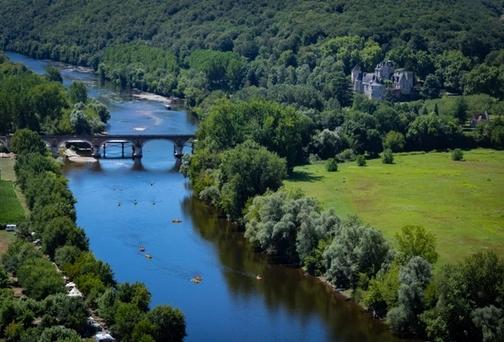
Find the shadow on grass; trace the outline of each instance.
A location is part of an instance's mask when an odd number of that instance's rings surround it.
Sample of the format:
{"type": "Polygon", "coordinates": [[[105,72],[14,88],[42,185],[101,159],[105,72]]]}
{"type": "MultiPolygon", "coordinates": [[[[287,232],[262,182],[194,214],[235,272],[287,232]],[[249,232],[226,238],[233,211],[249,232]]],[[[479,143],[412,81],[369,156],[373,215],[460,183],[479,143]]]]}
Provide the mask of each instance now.
{"type": "Polygon", "coordinates": [[[322,176],[314,175],[310,173],[303,171],[293,171],[288,178],[290,182],[312,182],[319,181],[324,178],[322,176]]]}

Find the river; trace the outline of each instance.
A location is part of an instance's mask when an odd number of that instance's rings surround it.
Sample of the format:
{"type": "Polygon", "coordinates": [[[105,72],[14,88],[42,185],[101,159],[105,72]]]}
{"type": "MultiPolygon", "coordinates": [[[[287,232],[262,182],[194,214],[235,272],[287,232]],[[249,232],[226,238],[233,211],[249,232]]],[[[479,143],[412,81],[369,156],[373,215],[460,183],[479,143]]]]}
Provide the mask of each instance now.
{"type": "MultiPolygon", "coordinates": [[[[156,141],[145,144],[141,165],[135,165],[129,160],[102,160],[94,166],[66,165],[65,172],[71,190],[76,198],[77,222],[85,231],[96,256],[110,264],[119,282],[144,282],[152,294],[152,306],[167,304],[180,308],[186,317],[187,335],[186,341],[397,341],[383,324],[370,318],[354,303],[344,300],[315,278],[304,276],[301,270],[268,263],[267,258],[254,252],[235,227],[216,217],[212,210],[193,198],[186,179],[176,171],[172,145],[168,142],[156,141]],[[195,285],[189,280],[196,275],[201,275],[203,282],[195,285]],[[139,250],[142,244],[153,259],[146,259],[139,250]],[[181,219],[181,224],[172,224],[172,219],[181,219]],[[255,279],[259,273],[263,280],[255,279]]],[[[94,74],[57,63],[32,59],[15,53],[6,53],[10,59],[38,73],[43,73],[46,66],[51,63],[60,69],[66,86],[77,80],[85,81],[90,96],[98,99],[107,105],[112,115],[106,130],[111,133],[194,133],[197,123],[181,108],[167,111],[160,102],[134,99],[129,92],[119,92],[110,87],[100,86],[94,74]]]]}

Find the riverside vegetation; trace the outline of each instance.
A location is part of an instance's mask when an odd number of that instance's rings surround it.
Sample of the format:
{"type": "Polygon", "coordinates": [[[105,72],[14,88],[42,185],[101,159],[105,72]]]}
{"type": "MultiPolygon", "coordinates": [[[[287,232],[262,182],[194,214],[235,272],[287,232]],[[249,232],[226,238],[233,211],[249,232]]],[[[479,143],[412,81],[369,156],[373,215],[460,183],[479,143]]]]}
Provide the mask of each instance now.
{"type": "Polygon", "coordinates": [[[181,312],[163,304],[149,311],[150,294],[143,284],[116,283],[109,265],[97,260],[88,248],[88,241],[82,229],[75,225],[75,201],[55,160],[48,156],[45,145],[36,133],[22,128],[14,134],[12,147],[17,156],[15,168],[18,183],[26,198],[30,213],[29,219],[18,226],[18,239],[9,248],[2,260],[3,267],[0,271],[0,333],[9,341],[81,341],[83,337],[93,334],[86,321],[90,310],[97,312],[106,322],[113,334],[122,341],[180,341],[185,335],[185,322],[181,312]],[[62,274],[57,271],[53,262],[72,280],[85,295],[84,299],[66,296],[62,274]],[[9,287],[7,272],[14,274],[28,298],[22,299],[15,297],[9,287]],[[41,248],[36,248],[32,242],[40,238],[41,248]]]}

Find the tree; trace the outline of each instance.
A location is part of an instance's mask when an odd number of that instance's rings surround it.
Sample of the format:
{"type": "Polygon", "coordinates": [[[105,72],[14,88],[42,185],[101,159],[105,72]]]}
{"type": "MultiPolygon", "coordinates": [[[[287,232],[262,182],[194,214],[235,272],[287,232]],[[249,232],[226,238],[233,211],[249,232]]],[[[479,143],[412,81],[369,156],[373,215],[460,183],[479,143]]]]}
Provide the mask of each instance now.
{"type": "Polygon", "coordinates": [[[56,67],[50,65],[50,66],[47,67],[45,71],[46,73],[46,77],[48,80],[57,82],[62,83],[63,81],[63,79],[60,72],[59,71],[56,67]]]}
{"type": "Polygon", "coordinates": [[[446,148],[454,145],[461,137],[461,132],[457,123],[451,118],[446,117],[433,114],[427,115],[419,115],[410,125],[407,132],[406,137],[408,143],[411,149],[412,148],[426,151],[438,148],[446,148]]]}
{"type": "Polygon", "coordinates": [[[162,305],[156,307],[147,314],[147,319],[152,323],[154,327],[152,335],[156,341],[165,341],[169,342],[182,341],[186,334],[186,328],[184,316],[178,309],[174,309],[166,305],[162,305]]]}
{"type": "Polygon", "coordinates": [[[428,74],[426,78],[422,87],[421,92],[422,96],[425,98],[429,99],[438,98],[440,94],[441,86],[438,77],[432,74],[428,74]]]}
{"type": "Polygon", "coordinates": [[[74,224],[71,219],[64,217],[58,217],[46,223],[42,233],[42,246],[45,253],[47,253],[50,257],[54,257],[54,254],[57,248],[67,245],[75,246],[81,250],[87,250],[88,246],[88,242],[83,231],[74,224]]]}
{"type": "Polygon", "coordinates": [[[389,131],[386,135],[383,141],[383,145],[384,149],[389,149],[393,152],[399,152],[403,150],[405,145],[405,138],[403,134],[399,132],[393,131],[389,131]]]}
{"type": "Polygon", "coordinates": [[[465,158],[464,157],[463,153],[461,149],[454,149],[451,154],[451,159],[455,161],[461,161],[465,158]]]}
{"type": "Polygon", "coordinates": [[[326,166],[327,171],[332,172],[336,172],[338,169],[338,165],[337,160],[336,158],[332,158],[327,161],[326,166]]]}
{"type": "Polygon", "coordinates": [[[482,308],[475,309],[472,314],[472,320],[475,326],[482,331],[483,341],[487,342],[495,341],[499,341],[504,339],[504,311],[492,305],[486,307],[482,308]]]}
{"type": "Polygon", "coordinates": [[[421,257],[433,265],[437,261],[438,255],[435,249],[435,236],[430,232],[421,226],[408,225],[403,227],[400,233],[395,236],[397,243],[397,254],[396,258],[400,264],[404,265],[412,258],[416,256],[421,257]]]}
{"type": "Polygon", "coordinates": [[[504,261],[491,251],[472,255],[456,265],[447,265],[442,268],[440,273],[435,280],[436,295],[434,299],[434,307],[424,312],[420,318],[425,325],[427,335],[430,339],[449,340],[482,340],[486,328],[492,329],[495,319],[487,321],[485,317],[488,310],[492,310],[489,306],[502,307],[502,303],[504,284],[504,261]],[[484,310],[477,310],[481,308],[487,308],[484,310]]]}
{"type": "Polygon", "coordinates": [[[394,332],[403,335],[415,335],[422,332],[422,327],[419,323],[418,315],[424,311],[424,291],[431,278],[431,266],[426,260],[419,256],[415,256],[408,261],[401,269],[399,277],[400,284],[398,295],[398,305],[390,310],[386,316],[394,332]]]}
{"type": "Polygon", "coordinates": [[[464,97],[459,97],[456,99],[453,116],[458,120],[458,122],[462,124],[466,121],[467,117],[467,113],[468,107],[464,97]]]}
{"type": "Polygon", "coordinates": [[[67,328],[83,333],[86,327],[88,314],[86,306],[81,298],[69,297],[65,294],[57,294],[55,295],[51,295],[45,298],[43,302],[43,311],[44,315],[43,320],[43,325],[61,325],[67,328]]]}
{"type": "Polygon", "coordinates": [[[498,98],[502,98],[504,95],[504,66],[490,66],[484,63],[483,63],[466,74],[464,78],[464,94],[472,94],[485,93],[498,98]]]}
{"type": "Polygon", "coordinates": [[[71,84],[71,85],[68,90],[71,101],[75,104],[80,102],[81,103],[86,103],[88,98],[87,91],[86,87],[84,83],[80,81],[76,81],[71,84]]]}
{"type": "Polygon", "coordinates": [[[57,326],[51,327],[44,329],[36,341],[43,342],[80,342],[81,340],[80,336],[73,330],[62,327],[57,326]]]}
{"type": "Polygon", "coordinates": [[[385,149],[382,156],[382,162],[385,164],[393,164],[394,159],[393,155],[392,150],[388,149],[385,149]]]}
{"type": "Polygon", "coordinates": [[[16,131],[13,137],[12,136],[11,147],[12,151],[18,154],[36,153],[45,154],[46,150],[45,144],[37,133],[27,129],[21,129],[16,131]]]}
{"type": "Polygon", "coordinates": [[[364,302],[373,313],[374,316],[383,317],[387,312],[388,310],[397,305],[398,297],[398,292],[400,285],[399,274],[400,268],[399,264],[394,262],[387,270],[381,269],[376,276],[377,277],[371,279],[368,286],[368,290],[364,297],[364,302]]]}
{"type": "Polygon", "coordinates": [[[362,167],[366,166],[367,162],[365,156],[363,155],[358,155],[356,159],[357,163],[358,166],[362,167]]]}
{"type": "Polygon", "coordinates": [[[111,327],[112,333],[123,341],[128,342],[134,342],[132,338],[132,334],[134,330],[135,325],[141,320],[144,314],[136,305],[129,303],[124,303],[118,302],[114,316],[114,323],[111,327]]]}
{"type": "Polygon", "coordinates": [[[331,283],[338,287],[355,288],[362,273],[370,278],[375,275],[380,269],[383,263],[388,260],[390,251],[389,247],[381,232],[367,226],[363,225],[354,219],[341,225],[337,231],[330,245],[327,249],[324,254],[327,264],[327,269],[326,276],[331,283]]]}
{"type": "Polygon", "coordinates": [[[342,151],[347,145],[346,141],[337,131],[333,131],[328,129],[324,129],[313,136],[311,144],[311,149],[313,153],[317,154],[320,158],[325,159],[333,157],[338,153],[342,151]]]}
{"type": "Polygon", "coordinates": [[[277,154],[270,152],[265,148],[255,143],[249,141],[223,153],[220,169],[221,173],[219,184],[221,195],[220,206],[234,218],[238,218],[248,199],[256,195],[264,193],[269,189],[274,190],[278,189],[286,175],[286,165],[284,159],[279,158],[277,154]]]}
{"type": "Polygon", "coordinates": [[[117,291],[117,298],[121,301],[125,303],[130,303],[135,305],[141,310],[145,312],[148,311],[148,307],[151,297],[150,293],[143,283],[132,283],[134,284],[127,283],[123,283],[118,286],[117,291]]]}

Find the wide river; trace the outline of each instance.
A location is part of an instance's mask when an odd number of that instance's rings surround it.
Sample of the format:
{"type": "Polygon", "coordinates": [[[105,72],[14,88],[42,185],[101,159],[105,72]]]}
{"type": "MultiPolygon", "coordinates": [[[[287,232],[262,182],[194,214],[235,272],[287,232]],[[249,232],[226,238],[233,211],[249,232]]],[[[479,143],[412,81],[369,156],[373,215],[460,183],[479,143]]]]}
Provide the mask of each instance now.
{"type": "MultiPolygon", "coordinates": [[[[187,326],[187,341],[395,341],[383,324],[371,319],[354,304],[341,298],[316,279],[305,276],[300,270],[272,264],[262,255],[255,253],[236,228],[217,218],[211,210],[192,197],[187,180],[176,171],[172,143],[155,140],[145,145],[141,165],[134,165],[131,160],[102,160],[96,166],[66,166],[65,172],[70,188],[77,200],[76,204],[78,223],[85,231],[96,256],[110,264],[119,282],[144,282],[152,294],[152,306],[167,304],[180,308],[185,315],[187,326]],[[200,284],[193,284],[190,280],[195,274],[204,278],[200,284]],[[138,250],[142,244],[153,259],[148,259],[138,250]],[[183,223],[173,224],[172,219],[180,219],[183,223]],[[255,279],[259,273],[263,280],[255,279]]],[[[94,74],[53,62],[36,60],[14,53],[6,53],[9,58],[40,74],[48,64],[53,64],[60,69],[66,86],[77,79],[86,82],[90,96],[98,99],[107,105],[112,115],[106,130],[111,133],[162,133],[171,134],[194,133],[197,123],[181,108],[168,112],[160,102],[134,99],[129,93],[123,93],[99,84],[94,74]]]]}

